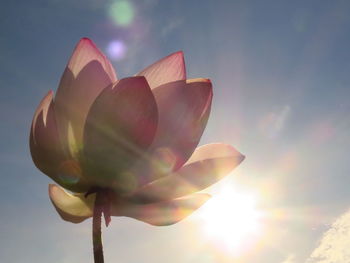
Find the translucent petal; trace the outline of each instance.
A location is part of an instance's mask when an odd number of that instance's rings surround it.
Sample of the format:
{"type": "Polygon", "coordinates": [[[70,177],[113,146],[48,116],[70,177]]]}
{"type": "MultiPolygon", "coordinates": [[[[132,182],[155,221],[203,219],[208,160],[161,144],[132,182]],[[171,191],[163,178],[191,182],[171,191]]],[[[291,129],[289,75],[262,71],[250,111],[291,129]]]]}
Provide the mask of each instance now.
{"type": "Polygon", "coordinates": [[[152,90],[153,89],[163,84],[174,81],[181,80],[186,80],[186,72],[183,51],[179,51],[165,57],[151,65],[146,68],[137,74],[135,76],[145,76],[152,90]]]}
{"type": "Polygon", "coordinates": [[[245,157],[230,145],[218,143],[216,144],[209,144],[197,148],[193,155],[183,167],[177,171],[142,187],[135,192],[130,198],[132,200],[145,203],[172,199],[187,195],[204,189],[215,183],[228,174],[243,161],[245,157]]]}
{"type": "Polygon", "coordinates": [[[40,103],[34,115],[31,128],[30,139],[30,148],[32,157],[35,164],[42,172],[48,175],[52,175],[55,171],[57,166],[64,158],[59,139],[56,126],[53,109],[53,103],[52,98],[53,94],[52,91],[49,91],[40,103]]]}
{"type": "Polygon", "coordinates": [[[159,226],[165,226],[169,225],[174,224],[185,218],[205,203],[211,196],[207,194],[194,194],[185,197],[163,202],[142,205],[138,204],[132,204],[122,205],[114,204],[112,207],[112,215],[117,216],[125,216],[134,218],[152,225],[159,226]]]}
{"type": "MultiPolygon", "coordinates": [[[[122,216],[131,217],[155,226],[162,226],[174,224],[185,218],[205,203],[211,196],[207,194],[195,194],[169,201],[143,205],[139,204],[129,203],[122,200],[118,202],[111,202],[111,216],[122,216]]],[[[93,216],[93,211],[96,195],[94,194],[88,195],[86,198],[84,194],[69,194],[61,188],[55,185],[49,185],[49,196],[56,210],[63,220],[75,223],[79,223],[93,216]]]]}
{"type": "Polygon", "coordinates": [[[50,177],[59,184],[68,189],[74,191],[79,192],[87,190],[90,186],[82,176],[79,163],[71,159],[63,150],[57,129],[54,111],[54,103],[52,99],[53,93],[50,91],[43,99],[35,112],[32,124],[30,136],[30,149],[33,161],[37,168],[50,177]]]}
{"type": "Polygon", "coordinates": [[[170,82],[152,90],[157,103],[159,115],[158,127],[157,132],[149,152],[149,159],[144,163],[140,162],[134,169],[142,178],[144,184],[157,179],[177,169],[183,165],[191,155],[198,144],[206,125],[210,111],[212,96],[212,90],[211,81],[204,79],[170,82]]]}
{"type": "Polygon", "coordinates": [[[82,194],[71,194],[67,192],[60,187],[51,183],[49,186],[49,197],[55,208],[63,220],[68,221],[74,223],[79,223],[83,221],[88,218],[93,216],[93,210],[95,199],[96,194],[91,194],[86,197],[82,194]]]}
{"type": "Polygon", "coordinates": [[[103,69],[107,74],[110,80],[114,83],[117,79],[116,74],[112,65],[105,55],[99,50],[93,41],[87,38],[82,38],[78,43],[74,50],[72,55],[69,61],[67,66],[72,72],[74,76],[78,76],[78,75],[86,65],[90,63],[91,61],[95,61],[99,62],[103,69]]]}
{"type": "Polygon", "coordinates": [[[157,127],[158,113],[154,97],[144,77],[132,77],[120,80],[116,85],[109,87],[103,91],[93,104],[90,111],[85,125],[84,142],[85,172],[94,183],[101,187],[108,187],[113,189],[118,192],[129,192],[135,189],[137,185],[137,176],[127,170],[132,166],[134,162],[140,158],[144,158],[146,152],[154,137],[157,127]]]}
{"type": "Polygon", "coordinates": [[[55,99],[56,109],[55,113],[61,140],[64,147],[73,157],[77,158],[78,153],[82,146],[83,128],[88,111],[93,102],[102,90],[109,85],[117,80],[113,67],[109,61],[95,45],[90,39],[82,38],[77,45],[62,76],[55,99]]]}

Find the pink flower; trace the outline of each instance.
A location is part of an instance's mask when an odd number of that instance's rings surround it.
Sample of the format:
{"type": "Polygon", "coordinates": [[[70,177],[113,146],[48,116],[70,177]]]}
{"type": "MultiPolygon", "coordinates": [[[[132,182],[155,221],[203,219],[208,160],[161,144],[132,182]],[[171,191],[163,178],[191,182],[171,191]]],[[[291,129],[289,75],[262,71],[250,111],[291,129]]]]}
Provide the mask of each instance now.
{"type": "Polygon", "coordinates": [[[212,96],[212,85],[209,79],[186,79],[186,75],[183,52],[176,52],[158,61],[132,77],[118,80],[111,64],[91,40],[83,37],[77,45],[62,76],[56,95],[51,91],[44,97],[35,113],[30,134],[30,149],[33,160],[38,169],[51,178],[62,187],[53,184],[48,187],[51,201],[62,218],[67,221],[78,223],[92,216],[96,189],[103,189],[109,192],[110,214],[116,216],[128,216],[155,225],[166,225],[178,222],[205,203],[210,196],[204,193],[195,193],[218,181],[233,170],[245,157],[229,145],[218,143],[206,145],[196,148],[206,125],[210,111],[212,96]],[[67,189],[75,194],[67,193],[63,188],[67,189]]]}

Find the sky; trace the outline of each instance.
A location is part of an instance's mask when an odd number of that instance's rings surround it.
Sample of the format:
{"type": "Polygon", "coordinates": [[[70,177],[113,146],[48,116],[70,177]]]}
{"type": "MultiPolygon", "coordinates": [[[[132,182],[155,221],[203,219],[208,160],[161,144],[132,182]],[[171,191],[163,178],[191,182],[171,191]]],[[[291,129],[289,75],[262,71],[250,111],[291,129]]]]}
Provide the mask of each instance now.
{"type": "MultiPolygon", "coordinates": [[[[223,249],[220,239],[205,235],[204,226],[208,223],[203,211],[211,211],[206,205],[178,224],[167,227],[154,227],[130,218],[113,218],[110,227],[103,229],[106,262],[224,263],[229,262],[262,263],[339,263],[350,262],[349,246],[350,242],[350,168],[348,155],[350,143],[350,51],[350,2],[345,0],[323,1],[252,0],[236,1],[192,0],[163,1],[159,0],[132,1],[92,0],[15,0],[0,2],[0,168],[0,262],[50,262],[55,263],[92,262],[91,219],[77,225],[66,222],[59,217],[48,198],[47,187],[52,181],[33,166],[29,150],[29,133],[31,121],[37,105],[49,89],[56,90],[62,73],[76,43],[83,37],[90,37],[113,63],[119,78],[131,76],[153,62],[175,51],[184,51],[188,76],[192,78],[203,77],[212,79],[214,95],[211,115],[200,145],[212,142],[230,143],[247,157],[240,166],[223,180],[206,190],[216,198],[223,187],[237,193],[235,202],[227,202],[224,210],[233,211],[237,217],[245,215],[241,221],[232,220],[231,243],[237,231],[251,221],[252,213],[245,213],[244,196],[255,196],[254,211],[261,215],[256,221],[259,230],[239,235],[234,249],[223,249]]],[[[221,211],[217,224],[225,217],[225,211],[221,211]]]]}

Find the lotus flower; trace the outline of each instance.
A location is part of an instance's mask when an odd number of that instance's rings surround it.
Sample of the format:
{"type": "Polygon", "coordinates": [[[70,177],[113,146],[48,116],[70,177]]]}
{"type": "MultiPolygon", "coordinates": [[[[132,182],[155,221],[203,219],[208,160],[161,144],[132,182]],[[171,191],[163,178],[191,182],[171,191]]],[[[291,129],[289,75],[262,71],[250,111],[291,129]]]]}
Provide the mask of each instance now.
{"type": "Polygon", "coordinates": [[[212,85],[210,79],[187,79],[183,53],[176,52],[152,64],[134,76],[118,80],[111,64],[91,40],[83,37],[77,45],[62,76],[56,95],[51,91],[43,98],[36,111],[32,123],[30,137],[30,147],[32,158],[37,168],[56,182],[59,186],[53,184],[49,185],[49,196],[58,213],[64,220],[77,223],[93,216],[97,193],[104,192],[106,206],[103,211],[108,224],[109,216],[127,216],[155,225],[169,225],[181,220],[205,203],[210,196],[204,193],[197,193],[216,182],[231,171],[244,159],[243,155],[227,144],[217,143],[197,147],[209,116],[212,98],[212,85]]]}

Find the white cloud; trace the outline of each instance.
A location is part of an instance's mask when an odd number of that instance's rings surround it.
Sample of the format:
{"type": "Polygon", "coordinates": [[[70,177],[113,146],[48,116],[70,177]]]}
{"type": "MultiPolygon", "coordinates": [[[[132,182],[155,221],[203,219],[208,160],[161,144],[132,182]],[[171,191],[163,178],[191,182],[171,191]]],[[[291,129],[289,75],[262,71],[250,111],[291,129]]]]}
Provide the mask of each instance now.
{"type": "Polygon", "coordinates": [[[343,263],[350,262],[350,210],[341,216],[336,220],[328,231],[323,235],[317,248],[312,252],[310,257],[306,261],[306,263],[343,263]]]}
{"type": "Polygon", "coordinates": [[[296,261],[295,260],[295,256],[292,254],[288,255],[287,258],[281,263],[295,263],[296,261]]]}

